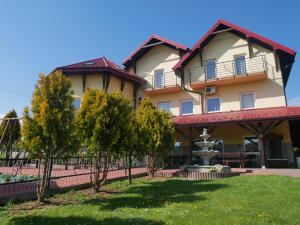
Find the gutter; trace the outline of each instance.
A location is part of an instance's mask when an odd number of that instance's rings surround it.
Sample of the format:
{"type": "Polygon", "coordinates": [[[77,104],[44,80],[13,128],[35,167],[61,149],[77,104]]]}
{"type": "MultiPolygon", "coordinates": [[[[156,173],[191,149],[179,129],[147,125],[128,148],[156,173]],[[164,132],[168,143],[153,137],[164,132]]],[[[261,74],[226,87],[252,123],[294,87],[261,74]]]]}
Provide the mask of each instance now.
{"type": "Polygon", "coordinates": [[[181,77],[181,81],[180,88],[185,91],[188,92],[192,93],[197,94],[200,96],[201,106],[201,114],[204,114],[204,102],[203,93],[200,91],[191,90],[186,88],[184,84],[185,82],[184,77],[184,73],[182,69],[178,70],[177,73],[178,71],[181,77]]]}

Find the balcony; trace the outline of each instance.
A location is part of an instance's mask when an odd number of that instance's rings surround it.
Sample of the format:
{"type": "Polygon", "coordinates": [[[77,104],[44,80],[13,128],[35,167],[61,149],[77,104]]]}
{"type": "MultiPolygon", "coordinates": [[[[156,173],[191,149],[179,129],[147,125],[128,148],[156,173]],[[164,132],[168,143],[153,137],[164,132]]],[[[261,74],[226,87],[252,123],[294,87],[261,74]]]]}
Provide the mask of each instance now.
{"type": "Polygon", "coordinates": [[[238,57],[235,60],[217,63],[213,61],[206,61],[204,67],[194,67],[189,70],[190,80],[190,86],[194,89],[200,89],[206,86],[214,85],[217,86],[248,82],[266,79],[268,72],[268,67],[265,55],[261,56],[253,57],[252,58],[238,57]]]}
{"type": "Polygon", "coordinates": [[[146,94],[152,96],[150,95],[159,94],[164,94],[180,92],[181,90],[180,86],[181,82],[181,78],[176,75],[174,71],[164,72],[161,70],[157,70],[155,74],[153,75],[147,75],[143,77],[146,81],[146,94]]]}

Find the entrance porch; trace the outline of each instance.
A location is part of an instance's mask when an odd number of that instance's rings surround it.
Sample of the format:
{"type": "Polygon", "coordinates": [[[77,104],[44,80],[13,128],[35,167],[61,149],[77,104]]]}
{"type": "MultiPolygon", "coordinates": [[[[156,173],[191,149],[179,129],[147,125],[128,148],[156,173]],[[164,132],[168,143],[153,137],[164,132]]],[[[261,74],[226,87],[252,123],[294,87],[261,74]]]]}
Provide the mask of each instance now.
{"type": "Polygon", "coordinates": [[[215,140],[215,149],[221,152],[219,155],[211,160],[212,165],[216,163],[226,165],[233,167],[262,168],[280,168],[293,167],[295,163],[293,152],[293,146],[289,122],[300,119],[300,107],[278,107],[272,108],[258,109],[243,111],[226,112],[198,115],[182,116],[174,117],[173,120],[175,124],[176,132],[176,149],[171,157],[171,166],[176,167],[183,164],[202,164],[202,159],[194,156],[191,152],[200,149],[193,143],[200,140],[199,136],[202,132],[203,128],[207,128],[212,140],[215,140]]]}

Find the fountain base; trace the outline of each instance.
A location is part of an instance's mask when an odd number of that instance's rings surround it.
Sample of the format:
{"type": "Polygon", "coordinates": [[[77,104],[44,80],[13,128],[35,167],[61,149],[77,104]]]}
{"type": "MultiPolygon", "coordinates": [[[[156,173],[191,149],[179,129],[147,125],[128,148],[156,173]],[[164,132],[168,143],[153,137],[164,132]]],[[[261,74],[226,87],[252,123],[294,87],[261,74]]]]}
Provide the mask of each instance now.
{"type": "Polygon", "coordinates": [[[219,164],[213,165],[215,166],[211,166],[205,165],[201,166],[197,164],[193,165],[188,165],[182,166],[180,170],[186,172],[198,172],[211,173],[215,172],[222,173],[231,173],[231,168],[228,166],[224,166],[219,164]]]}

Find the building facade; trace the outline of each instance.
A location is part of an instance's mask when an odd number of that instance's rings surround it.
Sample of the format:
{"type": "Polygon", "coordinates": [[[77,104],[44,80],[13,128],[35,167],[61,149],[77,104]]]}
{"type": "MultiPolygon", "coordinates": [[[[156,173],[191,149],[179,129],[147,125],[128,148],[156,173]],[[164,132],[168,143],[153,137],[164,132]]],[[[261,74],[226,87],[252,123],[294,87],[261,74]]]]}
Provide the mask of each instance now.
{"type": "Polygon", "coordinates": [[[167,110],[172,116],[176,130],[176,147],[172,157],[172,166],[188,163],[201,163],[201,159],[193,156],[192,152],[197,149],[194,142],[199,140],[199,135],[206,127],[216,144],[216,148],[222,153],[214,161],[221,163],[249,167],[285,167],[293,165],[294,159],[292,150],[294,139],[291,129],[291,123],[300,118],[300,107],[287,107],[285,89],[295,56],[295,51],[250,31],[223,20],[219,20],[191,49],[183,45],[156,35],[152,35],[123,62],[125,68],[121,68],[107,59],[103,58],[58,68],[71,78],[74,90],[79,102],[85,88],[89,87],[105,89],[109,91],[121,90],[127,98],[132,98],[134,105],[138,106],[140,100],[147,95],[159,110],[167,110]]]}
{"type": "Polygon", "coordinates": [[[216,142],[216,148],[222,152],[220,159],[216,159],[218,162],[250,167],[283,167],[292,165],[294,161],[290,128],[290,121],[299,118],[299,107],[287,107],[285,89],[296,52],[275,42],[223,20],[220,20],[190,49],[180,44],[155,35],[151,36],[147,41],[123,62],[127,70],[147,80],[144,95],[149,96],[158,109],[162,109],[171,113],[176,127],[177,150],[172,157],[173,164],[196,163],[201,163],[201,159],[193,156],[192,151],[197,149],[194,142],[199,140],[199,135],[205,127],[216,142]]]}

